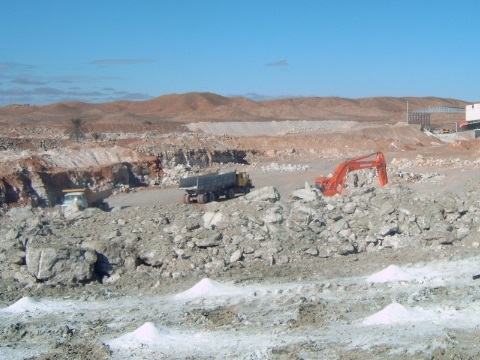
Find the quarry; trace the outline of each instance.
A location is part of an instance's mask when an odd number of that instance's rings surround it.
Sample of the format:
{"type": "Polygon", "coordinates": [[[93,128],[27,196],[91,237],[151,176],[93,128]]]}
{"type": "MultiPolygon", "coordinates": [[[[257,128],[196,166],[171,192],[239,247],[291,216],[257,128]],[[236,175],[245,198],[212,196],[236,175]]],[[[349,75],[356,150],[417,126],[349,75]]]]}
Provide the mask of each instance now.
{"type": "MultiPolygon", "coordinates": [[[[122,103],[92,112],[84,103],[31,108],[8,106],[0,109],[1,134],[0,139],[0,240],[0,359],[129,359],[133,358],[198,359],[344,359],[425,359],[478,358],[479,284],[472,277],[480,273],[479,144],[472,131],[445,133],[441,130],[450,119],[431,117],[432,130],[405,123],[401,107],[391,99],[380,98],[344,103],[342,99],[298,100],[293,108],[286,102],[251,104],[241,99],[227,99],[208,94],[191,94],[167,99],[176,106],[168,108],[164,99],[132,104],[123,118],[122,103]],[[180,179],[229,169],[247,171],[254,186],[249,192],[204,203],[182,203],[184,192],[178,188],[180,179]],[[385,154],[388,184],[380,186],[375,168],[348,174],[342,194],[326,196],[314,186],[314,178],[331,175],[344,160],[380,151],[385,154]],[[96,191],[112,190],[105,209],[94,208],[60,210],[63,188],[87,187],[96,191]],[[86,119],[90,132],[79,142],[69,139],[61,126],[48,123],[49,119],[70,118],[71,114],[86,119]],[[182,102],[196,103],[194,112],[182,102]]],[[[461,106],[448,100],[427,99],[436,105],[461,106]]]]}

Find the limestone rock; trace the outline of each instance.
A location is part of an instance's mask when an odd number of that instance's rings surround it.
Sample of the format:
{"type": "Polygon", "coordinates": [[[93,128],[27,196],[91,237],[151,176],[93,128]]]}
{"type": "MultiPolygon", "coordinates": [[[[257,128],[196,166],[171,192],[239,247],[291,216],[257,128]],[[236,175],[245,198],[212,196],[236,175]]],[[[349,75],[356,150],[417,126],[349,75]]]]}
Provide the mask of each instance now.
{"type": "Polygon", "coordinates": [[[210,229],[215,228],[219,222],[221,222],[223,218],[223,216],[221,212],[206,212],[203,216],[204,226],[205,228],[210,229]]]}
{"type": "Polygon", "coordinates": [[[318,190],[309,188],[305,188],[303,189],[298,189],[292,192],[291,197],[295,200],[302,200],[308,202],[312,202],[318,200],[320,196],[319,195],[318,190]]]}
{"type": "Polygon", "coordinates": [[[233,253],[230,257],[230,263],[235,263],[233,262],[240,261],[243,257],[243,251],[240,249],[239,249],[234,252],[233,253]]]}
{"type": "Polygon", "coordinates": [[[80,249],[66,245],[57,245],[42,243],[38,244],[33,242],[28,244],[26,254],[26,263],[28,271],[31,274],[39,281],[47,281],[71,283],[87,281],[92,279],[94,275],[94,265],[97,259],[96,254],[92,251],[84,249],[80,249]]]}
{"type": "Polygon", "coordinates": [[[274,203],[280,200],[280,195],[278,191],[272,186],[268,186],[270,187],[264,187],[260,189],[253,191],[246,195],[245,194],[245,199],[249,201],[257,202],[260,201],[266,201],[274,203]]]}

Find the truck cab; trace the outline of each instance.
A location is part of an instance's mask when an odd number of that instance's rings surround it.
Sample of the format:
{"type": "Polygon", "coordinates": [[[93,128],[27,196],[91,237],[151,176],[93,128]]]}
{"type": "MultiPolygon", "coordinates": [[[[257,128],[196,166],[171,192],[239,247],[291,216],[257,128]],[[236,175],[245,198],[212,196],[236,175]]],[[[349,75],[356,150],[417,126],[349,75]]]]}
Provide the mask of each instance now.
{"type": "Polygon", "coordinates": [[[70,193],[66,193],[64,196],[64,200],[61,206],[63,211],[66,207],[67,207],[73,204],[76,204],[80,210],[82,210],[88,207],[88,202],[86,196],[84,192],[72,192],[70,193]]]}
{"type": "Polygon", "coordinates": [[[96,207],[108,211],[108,204],[103,200],[112,194],[112,190],[108,189],[101,191],[93,191],[88,188],[78,188],[76,189],[66,189],[61,191],[64,193],[64,200],[61,206],[62,212],[69,206],[75,204],[80,209],[78,210],[83,210],[89,207],[96,207]]]}
{"type": "Polygon", "coordinates": [[[239,187],[245,188],[249,188],[253,187],[250,179],[248,173],[247,173],[243,171],[240,171],[236,173],[236,186],[239,187]]]}

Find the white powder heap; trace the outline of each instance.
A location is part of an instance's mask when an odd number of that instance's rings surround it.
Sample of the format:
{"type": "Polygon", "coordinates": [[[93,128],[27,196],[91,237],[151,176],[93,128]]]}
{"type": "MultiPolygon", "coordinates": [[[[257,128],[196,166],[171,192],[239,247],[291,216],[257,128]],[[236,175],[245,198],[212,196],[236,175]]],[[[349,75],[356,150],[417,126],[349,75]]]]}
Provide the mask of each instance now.
{"type": "Polygon", "coordinates": [[[173,346],[178,342],[177,336],[173,334],[166,328],[159,326],[157,326],[151,322],[147,322],[134,331],[126,334],[109,342],[105,343],[112,349],[126,349],[140,347],[144,345],[168,347],[173,346]]]}
{"type": "Polygon", "coordinates": [[[414,277],[404,270],[399,267],[395,265],[391,265],[383,270],[372,275],[367,278],[367,282],[380,283],[390,282],[395,281],[411,281],[414,277]]]}
{"type": "Polygon", "coordinates": [[[364,325],[380,325],[397,324],[413,322],[424,321],[430,321],[435,319],[436,317],[433,311],[420,308],[416,308],[408,309],[400,304],[396,303],[392,303],[386,307],[382,310],[364,319],[363,322],[364,325]]]}
{"type": "Polygon", "coordinates": [[[204,278],[193,287],[186,291],[176,295],[175,298],[187,298],[204,297],[226,295],[231,295],[239,292],[235,287],[234,287],[221,284],[208,278],[204,278]]]}
{"type": "Polygon", "coordinates": [[[2,312],[16,313],[37,311],[46,310],[46,306],[41,302],[32,298],[28,297],[23,297],[15,303],[6,308],[0,310],[2,312]]]}

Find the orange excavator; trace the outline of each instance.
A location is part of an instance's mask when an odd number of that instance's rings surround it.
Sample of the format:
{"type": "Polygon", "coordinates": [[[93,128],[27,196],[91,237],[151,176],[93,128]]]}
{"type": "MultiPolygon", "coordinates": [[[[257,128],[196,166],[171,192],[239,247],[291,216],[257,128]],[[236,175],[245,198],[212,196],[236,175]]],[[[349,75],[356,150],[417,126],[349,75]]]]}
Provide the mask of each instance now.
{"type": "Polygon", "coordinates": [[[386,185],[388,181],[385,158],[382,152],[375,153],[348,160],[338,166],[331,177],[320,177],[315,179],[315,187],[321,190],[322,194],[326,196],[333,196],[341,193],[344,187],[348,173],[352,171],[370,168],[376,168],[379,177],[380,185],[382,186],[386,185]],[[375,156],[375,160],[365,160],[372,157],[375,156]]]}

